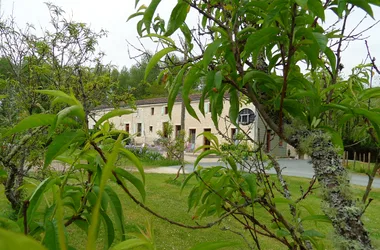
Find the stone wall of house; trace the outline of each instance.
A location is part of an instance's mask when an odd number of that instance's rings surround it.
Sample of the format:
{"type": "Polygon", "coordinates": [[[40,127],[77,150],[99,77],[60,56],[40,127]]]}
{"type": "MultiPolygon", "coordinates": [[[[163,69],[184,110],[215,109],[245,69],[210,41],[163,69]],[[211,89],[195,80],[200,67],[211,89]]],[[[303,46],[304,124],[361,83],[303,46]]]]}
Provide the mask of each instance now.
{"type": "MultiPolygon", "coordinates": [[[[175,102],[172,113],[172,119],[170,120],[167,110],[167,103],[163,101],[161,103],[153,100],[150,104],[148,99],[140,103],[137,101],[137,108],[134,113],[117,117],[111,118],[110,121],[118,129],[127,131],[132,135],[133,143],[137,145],[153,145],[158,138],[157,131],[163,130],[164,123],[169,122],[173,125],[173,134],[180,128],[181,120],[181,101],[175,102]]],[[[200,134],[207,130],[216,135],[221,142],[225,141],[220,133],[230,138],[238,131],[234,125],[230,123],[228,115],[230,106],[228,100],[224,100],[224,108],[218,124],[219,132],[215,127],[211,118],[210,107],[209,102],[205,102],[205,117],[199,112],[199,100],[193,100],[191,104],[198,115],[199,121],[186,113],[185,120],[185,126],[186,138],[188,141],[186,150],[190,152],[199,147],[205,144],[205,138],[200,134]],[[192,141],[189,137],[191,132],[195,132],[195,140],[192,141]]],[[[263,125],[258,116],[255,107],[251,104],[241,108],[248,108],[257,114],[254,122],[248,125],[239,126],[256,141],[258,136],[262,136],[263,125]],[[259,123],[260,133],[257,128],[259,123]]],[[[286,156],[286,145],[284,141],[283,148],[278,148],[278,137],[271,142],[271,149],[276,156],[286,156]]],[[[94,110],[95,118],[98,119],[112,109],[104,108],[105,109],[94,110]]],[[[94,122],[90,121],[89,128],[93,127],[94,122]]]]}

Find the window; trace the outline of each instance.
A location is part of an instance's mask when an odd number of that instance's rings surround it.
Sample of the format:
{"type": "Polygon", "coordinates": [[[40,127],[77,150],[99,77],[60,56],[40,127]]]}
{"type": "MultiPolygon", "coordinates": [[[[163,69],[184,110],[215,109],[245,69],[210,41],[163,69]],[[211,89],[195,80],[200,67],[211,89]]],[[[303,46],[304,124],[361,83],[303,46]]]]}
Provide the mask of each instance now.
{"type": "Polygon", "coordinates": [[[177,138],[180,134],[181,129],[181,125],[176,125],[175,128],[175,137],[177,138]]]}
{"type": "Polygon", "coordinates": [[[196,135],[196,129],[189,129],[189,141],[190,143],[195,145],[196,135]]]}
{"type": "Polygon", "coordinates": [[[234,140],[236,139],[237,129],[235,128],[231,128],[231,139],[234,140]]]}
{"type": "Polygon", "coordinates": [[[166,105],[164,109],[165,110],[164,114],[168,114],[168,107],[166,105]]]}
{"type": "Polygon", "coordinates": [[[253,122],[254,122],[256,116],[252,110],[247,108],[243,109],[239,112],[238,120],[238,123],[242,125],[247,125],[253,122]]]}
{"type": "Polygon", "coordinates": [[[142,123],[137,123],[137,137],[140,137],[142,133],[142,123]]]}
{"type": "Polygon", "coordinates": [[[129,124],[125,124],[125,130],[128,134],[130,131],[130,125],[129,124]]]}
{"type": "MultiPolygon", "coordinates": [[[[207,146],[209,147],[205,147],[204,150],[205,151],[210,149],[211,142],[208,140],[206,136],[204,136],[204,144],[202,145],[207,146]]],[[[207,128],[208,129],[204,129],[204,132],[208,132],[211,133],[211,129],[207,128]]]]}
{"type": "Polygon", "coordinates": [[[205,103],[204,106],[204,110],[205,114],[209,113],[211,110],[211,104],[209,103],[205,103]]]}
{"type": "Polygon", "coordinates": [[[151,115],[154,115],[154,107],[152,107],[151,110],[151,115]]]}
{"type": "Polygon", "coordinates": [[[162,129],[163,133],[163,137],[165,138],[169,138],[168,137],[169,123],[168,122],[164,122],[163,125],[163,131],[162,129]]]}
{"type": "Polygon", "coordinates": [[[153,126],[149,126],[149,131],[152,132],[153,132],[153,126]]]}

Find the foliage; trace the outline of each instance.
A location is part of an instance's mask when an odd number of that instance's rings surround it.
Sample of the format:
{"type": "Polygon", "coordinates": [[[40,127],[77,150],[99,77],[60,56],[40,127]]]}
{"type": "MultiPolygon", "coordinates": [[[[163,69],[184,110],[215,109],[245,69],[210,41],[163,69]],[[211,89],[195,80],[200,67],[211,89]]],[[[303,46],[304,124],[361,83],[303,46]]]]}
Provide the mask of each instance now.
{"type": "MultiPolygon", "coordinates": [[[[50,167],[54,160],[70,165],[68,170],[59,175],[52,175],[41,182],[23,203],[21,220],[22,224],[21,230],[26,234],[38,239],[49,249],[68,249],[68,245],[66,235],[66,228],[72,224],[76,225],[88,234],[87,249],[94,249],[97,236],[101,225],[105,231],[104,248],[108,249],[113,243],[117,232],[121,241],[125,240],[125,233],[123,211],[119,197],[109,185],[109,180],[116,183],[128,192],[126,182],[131,183],[138,191],[143,199],[145,199],[145,191],[144,187],[145,179],[144,172],[140,163],[136,157],[123,146],[122,139],[125,132],[112,129],[106,119],[119,115],[119,112],[112,112],[99,119],[98,129],[94,131],[89,131],[83,105],[72,95],[68,95],[61,91],[39,91],[56,98],[55,100],[66,107],[55,115],[55,119],[44,120],[39,118],[32,123],[20,122],[17,129],[11,130],[10,133],[24,131],[34,127],[43,126],[48,126],[51,132],[49,136],[51,141],[46,151],[44,168],[50,167]],[[118,157],[124,157],[133,162],[140,174],[141,179],[131,174],[127,171],[113,166],[118,157]],[[40,216],[38,211],[44,211],[44,217],[40,216]],[[113,139],[115,134],[119,134],[117,139],[113,139]],[[42,206],[43,199],[47,203],[42,206]],[[112,217],[108,216],[112,212],[112,217]],[[53,197],[49,199],[45,197],[53,197]]],[[[41,115],[35,114],[24,119],[30,120],[41,115]]],[[[51,166],[59,166],[56,162],[51,166]]]]}
{"type": "MultiPolygon", "coordinates": [[[[171,166],[180,164],[181,163],[177,160],[170,160],[165,158],[161,153],[156,150],[158,149],[152,149],[145,146],[146,147],[137,147],[128,145],[127,148],[135,155],[139,158],[143,165],[148,166],[171,166]]],[[[123,166],[129,165],[129,162],[119,162],[120,165],[123,166]]]]}
{"type": "Polygon", "coordinates": [[[148,54],[142,58],[140,62],[138,62],[130,68],[123,67],[118,75],[118,83],[117,94],[121,95],[126,92],[131,93],[136,100],[158,97],[162,97],[167,95],[167,91],[165,88],[165,83],[161,78],[157,79],[160,73],[160,69],[156,64],[151,70],[148,76],[144,76],[145,70],[150,57],[148,54]]]}
{"type": "MultiPolygon", "coordinates": [[[[117,188],[115,184],[110,183],[110,185],[120,197],[125,221],[126,238],[128,239],[136,233],[140,232],[139,228],[145,230],[147,219],[152,222],[155,237],[156,249],[164,249],[169,247],[175,249],[189,249],[199,243],[206,241],[221,241],[225,240],[239,242],[244,239],[231,231],[240,232],[249,240],[249,234],[248,230],[242,230],[243,226],[236,221],[232,220],[226,220],[209,229],[195,230],[172,226],[165,221],[160,220],[135,204],[132,200],[127,198],[123,199],[124,195],[123,190],[117,188]]],[[[172,180],[176,175],[146,173],[146,190],[147,196],[146,205],[154,208],[162,215],[169,216],[173,219],[191,225],[196,223],[201,224],[206,224],[212,221],[212,217],[204,218],[201,220],[193,220],[192,217],[195,211],[188,212],[187,201],[187,197],[196,182],[194,178],[187,183],[181,195],[177,186],[166,183],[168,179],[172,180]]],[[[374,189],[370,197],[374,199],[371,204],[367,209],[365,216],[367,221],[366,226],[373,236],[374,244],[375,249],[380,247],[380,235],[378,235],[378,224],[380,220],[378,216],[377,209],[380,203],[379,197],[380,197],[379,189],[374,189]]],[[[301,210],[302,215],[306,216],[311,215],[309,211],[314,214],[318,214],[322,213],[319,204],[321,200],[320,195],[320,190],[317,184],[312,192],[315,193],[307,199],[300,203],[306,207],[301,210]]],[[[78,249],[84,249],[87,240],[84,231],[75,225],[72,225],[67,228],[68,243],[78,249]]],[[[289,186],[291,193],[297,197],[302,195],[302,190],[305,191],[309,185],[310,180],[302,178],[284,176],[285,180],[293,185],[289,186]]],[[[333,227],[327,223],[316,222],[320,232],[325,234],[327,238],[321,239],[326,249],[334,249],[334,237],[332,233],[333,227]]],[[[283,249],[280,243],[268,238],[261,237],[262,249],[283,249]]],[[[4,196],[2,187],[0,187],[1,194],[0,197],[0,212],[9,209],[4,196]]],[[[356,186],[354,190],[354,196],[359,198],[364,191],[364,187],[360,187],[356,186]]],[[[239,247],[233,247],[221,248],[230,250],[239,249],[247,249],[243,242],[239,247]]],[[[258,209],[256,211],[257,216],[263,218],[266,216],[266,212],[258,209]]],[[[98,243],[103,242],[104,235],[101,227],[99,234],[98,243]]],[[[279,204],[279,210],[287,210],[288,204],[279,204]]],[[[134,195],[139,195],[137,190],[131,190],[134,195]]],[[[307,223],[312,227],[315,223],[311,221],[307,223]]],[[[275,176],[271,176],[271,180],[275,182],[276,180],[275,176]]],[[[119,239],[115,236],[115,244],[117,244],[119,239]]],[[[269,217],[267,225],[271,225],[269,217]]],[[[178,180],[182,184],[182,178],[178,180]]],[[[139,173],[134,173],[137,177],[139,173]]],[[[100,243],[98,247],[103,247],[100,243]]]]}
{"type": "MultiPolygon", "coordinates": [[[[103,53],[97,53],[98,40],[106,35],[104,29],[98,32],[93,30],[87,25],[64,18],[64,10],[52,4],[47,4],[52,26],[38,34],[30,24],[26,29],[19,28],[13,18],[2,19],[0,30],[0,76],[1,74],[0,93],[7,96],[1,101],[0,110],[0,165],[8,174],[6,185],[6,191],[8,199],[16,211],[20,208],[23,197],[22,188],[24,176],[27,176],[32,168],[39,171],[44,171],[42,158],[51,141],[48,140],[54,130],[47,131],[47,126],[55,116],[50,114],[62,110],[60,119],[67,119],[67,115],[72,109],[81,110],[80,106],[72,106],[67,109],[63,110],[62,99],[68,99],[67,95],[56,96],[53,100],[42,92],[36,92],[35,90],[47,89],[60,90],[77,96],[83,108],[82,116],[91,119],[87,115],[91,109],[101,104],[119,104],[120,100],[129,103],[132,99],[128,92],[120,93],[115,95],[114,87],[116,83],[110,73],[113,67],[102,64],[103,53]],[[23,129],[21,122],[18,126],[23,132],[10,136],[6,132],[24,118],[30,118],[23,123],[35,123],[42,127],[28,130],[23,129]],[[44,120],[46,124],[41,124],[39,120],[44,120]]],[[[67,133],[61,137],[62,142],[70,139],[74,140],[74,133],[67,133]]],[[[41,173],[44,178],[47,173],[41,173]]]]}
{"type": "Polygon", "coordinates": [[[171,160],[182,161],[182,155],[185,149],[185,134],[183,130],[179,131],[178,134],[174,134],[173,125],[169,123],[165,123],[162,131],[157,131],[157,133],[159,137],[157,140],[157,144],[163,147],[167,155],[167,159],[171,160]]]}
{"type": "MultiPolygon", "coordinates": [[[[140,9],[142,18],[136,26],[140,36],[154,37],[163,44],[163,48],[153,56],[148,65],[153,65],[173,51],[183,54],[186,59],[180,63],[181,71],[170,72],[168,109],[172,111],[172,106],[181,86],[181,93],[189,115],[198,118],[194,108],[190,105],[189,92],[196,82],[204,80],[200,109],[206,99],[210,99],[212,118],[216,127],[223,108],[224,99],[227,94],[230,103],[229,116],[233,124],[238,118],[240,96],[246,96],[254,105],[269,128],[298,150],[302,149],[310,154],[316,175],[324,190],[324,212],[332,222],[342,248],[359,249],[373,249],[369,236],[360,218],[364,211],[361,206],[347,194],[347,173],[340,163],[342,144],[341,134],[337,133],[330,121],[342,114],[346,119],[339,120],[344,124],[347,120],[358,117],[363,118],[366,124],[365,128],[375,140],[380,136],[378,108],[363,107],[359,104],[371,99],[378,98],[379,89],[363,89],[362,85],[369,73],[365,69],[353,74],[348,81],[340,83],[341,55],[347,21],[355,8],[361,8],[369,15],[373,15],[371,5],[380,5],[379,1],[324,1],[318,0],[300,1],[296,0],[286,1],[179,1],[172,11],[167,26],[162,18],[158,16],[152,19],[161,0],[152,0],[148,6],[140,9]],[[200,14],[201,23],[193,34],[185,23],[189,9],[193,9],[200,14]],[[332,10],[341,21],[343,27],[333,26],[330,31],[322,26],[328,10],[332,10]],[[176,30],[184,37],[184,46],[177,44],[170,38],[176,30]],[[329,47],[329,41],[337,40],[336,47],[329,47]],[[347,95],[341,95],[341,87],[348,89],[347,95]],[[307,69],[301,73],[300,64],[306,65],[307,69]]],[[[220,168],[207,169],[195,174],[199,179],[199,184],[189,196],[190,205],[200,211],[198,215],[203,216],[216,213],[217,208],[226,213],[257,202],[254,195],[248,196],[258,186],[264,188],[265,176],[259,175],[266,171],[261,165],[248,169],[252,172],[246,183],[250,188],[243,188],[245,178],[241,178],[234,158],[228,161],[230,169],[218,172],[220,168]],[[218,198],[220,186],[208,186],[214,176],[216,185],[225,178],[227,187],[231,187],[231,196],[222,195],[218,198]],[[224,207],[224,197],[231,202],[231,207],[224,207]]],[[[296,207],[291,200],[286,183],[282,181],[281,171],[272,160],[277,172],[283,197],[271,197],[264,194],[257,197],[262,206],[268,206],[268,212],[280,226],[278,234],[267,232],[267,236],[277,239],[289,248],[309,249],[313,246],[319,248],[317,239],[320,235],[314,229],[306,230],[282,220],[275,207],[276,203],[272,199],[288,203],[295,222],[299,220],[296,207]],[[291,236],[291,241],[281,239],[287,235],[291,236]]],[[[206,150],[200,154],[200,158],[212,153],[220,153],[219,146],[215,139],[208,135],[214,143],[210,150],[206,150]]],[[[258,226],[254,212],[245,214],[247,221],[245,227],[258,226]]],[[[252,238],[259,248],[257,237],[258,229],[252,228],[252,238]]],[[[141,15],[134,15],[129,18],[135,18],[141,15]]],[[[151,67],[147,67],[146,76],[151,67]]]]}

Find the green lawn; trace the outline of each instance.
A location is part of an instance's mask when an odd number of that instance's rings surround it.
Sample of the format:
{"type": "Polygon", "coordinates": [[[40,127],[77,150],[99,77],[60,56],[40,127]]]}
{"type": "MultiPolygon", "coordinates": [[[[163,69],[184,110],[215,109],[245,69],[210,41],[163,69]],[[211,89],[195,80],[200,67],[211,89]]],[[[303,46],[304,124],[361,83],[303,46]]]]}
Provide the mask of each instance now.
{"type": "MultiPolygon", "coordinates": [[[[372,173],[373,169],[375,164],[371,162],[369,166],[367,162],[364,162],[356,161],[354,165],[354,161],[350,161],[347,163],[349,164],[344,166],[352,172],[359,173],[368,174],[372,173]]],[[[380,173],[379,173],[375,176],[379,177],[380,175],[380,173]]]]}
{"type": "MultiPolygon", "coordinates": [[[[141,208],[123,194],[121,189],[114,185],[116,190],[120,195],[124,210],[126,230],[129,234],[139,232],[138,227],[144,227],[147,220],[151,221],[153,225],[157,249],[177,249],[175,250],[188,249],[199,242],[212,241],[232,240],[242,245],[227,249],[248,249],[241,236],[235,234],[229,231],[223,231],[222,228],[227,227],[232,230],[242,232],[244,236],[251,241],[247,232],[238,224],[232,219],[227,219],[222,223],[210,229],[194,230],[182,228],[170,224],[153,216],[141,208]]],[[[187,212],[187,196],[191,188],[191,183],[187,186],[181,196],[179,186],[166,182],[175,175],[155,174],[146,174],[147,205],[160,214],[167,217],[185,224],[196,225],[192,219],[193,211],[187,212]]],[[[380,216],[378,216],[378,208],[380,205],[380,190],[374,190],[370,195],[374,200],[368,208],[363,220],[371,234],[376,249],[380,249],[380,216]]],[[[84,249],[86,241],[86,237],[82,231],[73,224],[68,229],[68,237],[70,244],[78,249],[84,249]]],[[[326,249],[333,249],[334,236],[332,232],[332,227],[325,223],[318,223],[316,228],[314,223],[304,224],[305,229],[311,228],[315,228],[326,234],[326,238],[324,241],[326,249]]],[[[287,177],[286,179],[291,186],[292,195],[296,198],[300,195],[300,185],[305,191],[308,184],[308,180],[303,178],[287,177]]],[[[320,213],[320,199],[317,189],[312,196],[306,202],[302,202],[303,205],[320,213]]],[[[284,246],[271,239],[262,238],[262,249],[286,249],[284,246]]],[[[9,208],[3,194],[3,187],[1,187],[0,206],[0,210],[2,214],[9,214],[9,208]]],[[[257,208],[256,215],[261,220],[267,220],[269,219],[264,212],[257,208]]],[[[360,197],[365,189],[357,186],[354,191],[355,197],[360,197]]],[[[289,217],[287,205],[283,203],[283,207],[278,207],[289,217]]],[[[198,223],[204,224],[216,218],[211,218],[208,220],[203,220],[198,223]]],[[[308,215],[307,209],[302,209],[302,216],[308,215]]],[[[103,240],[100,232],[99,241],[103,240]]],[[[98,249],[102,249],[102,244],[100,244],[98,249]]],[[[269,220],[267,225],[270,226],[269,220]]]]}

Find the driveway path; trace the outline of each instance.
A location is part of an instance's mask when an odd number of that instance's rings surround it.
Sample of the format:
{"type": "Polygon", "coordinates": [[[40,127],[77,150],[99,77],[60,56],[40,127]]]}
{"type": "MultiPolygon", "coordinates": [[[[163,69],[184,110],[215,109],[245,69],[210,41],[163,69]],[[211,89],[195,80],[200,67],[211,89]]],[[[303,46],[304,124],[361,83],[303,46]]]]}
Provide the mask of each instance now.
{"type": "MultiPolygon", "coordinates": [[[[279,159],[278,162],[283,170],[283,175],[301,177],[312,178],[314,174],[311,164],[306,160],[279,159]]],[[[351,183],[356,185],[365,186],[367,185],[368,179],[367,175],[363,175],[351,173],[351,183]]],[[[146,172],[157,173],[177,173],[180,166],[173,166],[169,167],[160,167],[151,169],[147,169],[146,172]]],[[[201,161],[200,165],[204,167],[210,167],[212,166],[221,165],[217,158],[206,158],[205,160],[201,161]]],[[[186,164],[185,169],[186,173],[191,173],[193,170],[193,164],[186,164]]],[[[380,188],[380,178],[375,178],[373,184],[373,188],[380,188]]],[[[273,174],[274,174],[276,170],[272,169],[267,172],[273,174]]],[[[190,161],[193,159],[188,159],[186,160],[190,161]]]]}

